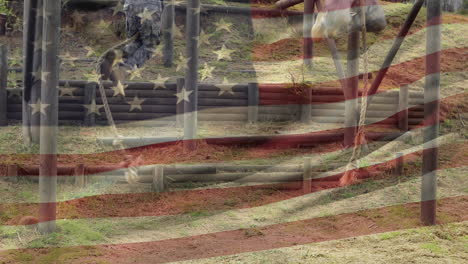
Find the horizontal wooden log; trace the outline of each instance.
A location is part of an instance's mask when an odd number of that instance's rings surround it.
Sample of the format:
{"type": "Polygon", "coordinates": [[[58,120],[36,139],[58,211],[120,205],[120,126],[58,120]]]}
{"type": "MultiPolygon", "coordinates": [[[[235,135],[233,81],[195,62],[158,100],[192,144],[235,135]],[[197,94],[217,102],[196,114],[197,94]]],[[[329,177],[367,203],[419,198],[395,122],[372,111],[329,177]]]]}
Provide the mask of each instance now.
{"type": "MultiPolygon", "coordinates": [[[[166,90],[160,89],[152,90],[132,89],[133,90],[127,89],[125,89],[125,97],[129,97],[131,98],[137,96],[140,98],[176,98],[175,93],[177,92],[170,90],[166,90]]],[[[105,89],[107,98],[108,97],[113,97],[115,93],[114,92],[113,90],[109,89],[105,89]]],[[[101,97],[101,93],[97,92],[96,97],[101,97]]],[[[121,95],[116,95],[119,96],[121,95]]]]}
{"type": "MultiPolygon", "coordinates": [[[[166,90],[171,90],[175,91],[176,89],[176,83],[174,82],[157,83],[149,82],[125,82],[126,89],[133,90],[131,89],[152,90],[157,88],[158,89],[162,89],[156,87],[164,86],[166,90]]],[[[59,86],[65,86],[67,85],[71,87],[80,87],[84,88],[88,83],[91,83],[91,81],[83,80],[60,80],[59,82],[59,86]]],[[[108,89],[112,87],[113,86],[112,82],[108,81],[104,81],[103,83],[104,87],[108,89]]]]}
{"type": "MultiPolygon", "coordinates": [[[[118,113],[112,113],[113,118],[116,120],[137,120],[156,119],[163,118],[167,117],[174,116],[174,114],[168,113],[142,113],[140,112],[136,113],[137,112],[128,113],[116,112],[118,113]]],[[[103,120],[107,119],[103,111],[100,116],[98,114],[97,119],[103,120]]]]}
{"type": "MultiPolygon", "coordinates": [[[[168,113],[175,114],[175,105],[141,105],[142,110],[132,110],[135,112],[160,113],[168,113]]],[[[70,103],[70,104],[61,103],[59,106],[59,111],[62,112],[62,111],[69,112],[69,111],[74,112],[81,112],[83,115],[86,108],[81,104],[74,104],[70,103]]],[[[123,112],[128,113],[131,107],[130,104],[124,104],[120,105],[112,104],[110,106],[111,112],[123,112]]],[[[8,112],[20,112],[23,107],[19,104],[8,104],[8,112]]]]}
{"type": "Polygon", "coordinates": [[[299,114],[294,115],[286,114],[259,114],[259,121],[264,122],[282,122],[297,121],[299,117],[299,114]]]}
{"type": "MultiPolygon", "coordinates": [[[[320,123],[341,123],[345,122],[343,117],[329,116],[312,116],[312,121],[320,123]]],[[[386,119],[376,118],[366,118],[366,124],[372,124],[376,123],[383,124],[392,124],[396,125],[397,121],[397,117],[394,117],[386,119]]],[[[412,125],[416,125],[421,123],[422,119],[418,118],[410,118],[409,120],[409,124],[412,125]]]]}
{"type": "Polygon", "coordinates": [[[235,107],[231,107],[211,106],[199,106],[198,108],[200,112],[198,113],[208,113],[223,114],[227,113],[228,114],[247,114],[247,107],[243,106],[235,107]]]}
{"type": "MultiPolygon", "coordinates": [[[[62,120],[74,120],[74,121],[78,120],[82,120],[84,114],[83,112],[67,111],[60,111],[58,114],[59,119],[62,120]]],[[[11,120],[21,120],[22,118],[22,112],[8,112],[7,114],[7,118],[11,120]]]]}
{"type": "Polygon", "coordinates": [[[290,115],[294,115],[298,114],[299,109],[300,109],[298,105],[282,105],[280,106],[260,106],[259,109],[259,114],[279,114],[290,115]]]}
{"type": "Polygon", "coordinates": [[[198,119],[201,121],[247,121],[247,113],[235,114],[230,114],[222,113],[214,114],[202,112],[198,112],[198,119]]]}
{"type": "MultiPolygon", "coordinates": [[[[120,127],[125,128],[132,127],[130,128],[139,127],[149,127],[154,128],[161,127],[165,127],[174,125],[175,121],[176,121],[175,116],[171,116],[159,119],[140,120],[136,121],[120,120],[115,120],[115,123],[120,127]]],[[[107,120],[96,120],[96,124],[99,125],[107,126],[108,124],[107,120]]]]}
{"type": "Polygon", "coordinates": [[[220,88],[230,88],[233,92],[238,93],[247,93],[248,87],[247,89],[248,85],[246,84],[214,84],[204,83],[200,83],[198,87],[199,91],[214,91],[218,92],[222,89],[220,88]]]}
{"type": "Polygon", "coordinates": [[[247,106],[247,102],[248,103],[246,99],[223,99],[205,98],[198,98],[199,106],[247,106]]]}
{"type": "MultiPolygon", "coordinates": [[[[312,116],[327,116],[344,117],[344,109],[337,109],[339,110],[331,109],[313,109],[312,114],[312,116]]],[[[386,118],[394,116],[397,113],[394,111],[381,111],[375,110],[377,111],[367,111],[366,114],[366,118],[386,118]]],[[[415,112],[411,112],[410,116],[416,118],[423,118],[425,113],[421,112],[413,111],[415,112]]]]}
{"type": "MultiPolygon", "coordinates": [[[[211,13],[211,12],[228,14],[234,14],[252,16],[264,16],[268,17],[285,16],[302,16],[303,13],[298,11],[281,10],[275,9],[258,8],[252,7],[241,7],[233,6],[215,5],[201,4],[201,8],[202,12],[206,12],[211,13]]],[[[186,3],[179,3],[174,7],[179,11],[186,11],[186,3]]]]}
{"type": "MultiPolygon", "coordinates": [[[[119,138],[124,145],[133,147],[138,146],[157,144],[169,142],[173,142],[181,140],[181,137],[122,137],[124,138],[119,138]]],[[[101,144],[109,146],[109,145],[113,145],[116,139],[117,138],[111,137],[102,137],[97,139],[97,142],[101,144]]]]}
{"type": "MultiPolygon", "coordinates": [[[[145,101],[141,104],[144,105],[171,105],[175,106],[178,99],[174,98],[145,98],[145,101]]],[[[128,102],[132,101],[134,98],[127,97],[123,98],[119,97],[109,97],[108,100],[109,104],[125,104],[128,102]]],[[[102,104],[102,99],[100,98],[96,98],[96,103],[98,104],[102,104]]]]}

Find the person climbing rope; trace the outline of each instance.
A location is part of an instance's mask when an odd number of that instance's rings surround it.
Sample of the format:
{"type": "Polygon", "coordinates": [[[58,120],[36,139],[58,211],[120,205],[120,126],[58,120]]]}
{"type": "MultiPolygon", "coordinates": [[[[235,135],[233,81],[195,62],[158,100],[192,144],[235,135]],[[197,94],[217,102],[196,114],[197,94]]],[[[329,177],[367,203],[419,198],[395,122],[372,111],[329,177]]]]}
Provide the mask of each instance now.
{"type": "Polygon", "coordinates": [[[125,0],[123,10],[126,17],[126,23],[127,39],[137,34],[139,35],[131,42],[126,45],[123,49],[123,53],[124,66],[128,66],[132,69],[136,67],[142,67],[148,59],[150,59],[156,46],[160,44],[162,16],[163,8],[163,0],[125,0]]]}

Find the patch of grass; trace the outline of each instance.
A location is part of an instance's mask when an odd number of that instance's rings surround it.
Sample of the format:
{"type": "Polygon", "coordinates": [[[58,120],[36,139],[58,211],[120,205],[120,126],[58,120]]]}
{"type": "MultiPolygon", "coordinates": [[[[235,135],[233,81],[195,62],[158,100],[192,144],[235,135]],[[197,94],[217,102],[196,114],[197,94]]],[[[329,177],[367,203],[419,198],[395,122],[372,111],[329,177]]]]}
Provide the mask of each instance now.
{"type": "Polygon", "coordinates": [[[401,236],[402,233],[398,231],[394,231],[396,232],[391,232],[380,234],[378,238],[381,240],[387,240],[395,238],[399,236],[401,236]]]}
{"type": "Polygon", "coordinates": [[[205,210],[200,210],[198,211],[190,212],[190,216],[195,217],[203,217],[210,216],[211,214],[211,213],[205,210]]]}
{"type": "Polygon", "coordinates": [[[58,222],[57,232],[47,235],[45,235],[28,243],[27,247],[32,248],[56,246],[65,244],[70,245],[75,245],[79,244],[84,245],[99,242],[105,242],[110,234],[112,234],[114,227],[105,222],[97,222],[92,225],[89,225],[84,222],[75,220],[73,221],[62,221],[58,222]]]}
{"type": "Polygon", "coordinates": [[[446,250],[436,243],[435,242],[431,242],[429,243],[425,243],[421,245],[421,248],[428,250],[432,253],[435,254],[439,255],[443,254],[447,252],[446,250]]]}
{"type": "MultiPolygon", "coordinates": [[[[67,248],[55,248],[44,250],[40,252],[35,252],[33,255],[29,252],[18,251],[14,251],[9,254],[11,259],[19,263],[49,264],[50,263],[79,263],[80,259],[91,256],[95,257],[102,256],[102,252],[98,249],[94,247],[80,247],[71,249],[67,248]]],[[[95,263],[103,264],[108,262],[103,260],[93,261],[95,263]]]]}

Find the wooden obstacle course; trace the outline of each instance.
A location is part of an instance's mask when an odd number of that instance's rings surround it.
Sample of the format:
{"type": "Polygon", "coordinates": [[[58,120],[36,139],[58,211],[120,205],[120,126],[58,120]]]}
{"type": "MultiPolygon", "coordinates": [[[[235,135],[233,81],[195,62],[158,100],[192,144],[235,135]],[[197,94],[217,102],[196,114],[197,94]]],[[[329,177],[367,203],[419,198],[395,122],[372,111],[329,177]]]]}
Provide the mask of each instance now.
{"type": "MultiPolygon", "coordinates": [[[[297,121],[312,121],[326,123],[332,123],[341,122],[344,115],[344,97],[341,88],[324,88],[304,89],[303,92],[290,89],[284,84],[239,84],[232,86],[233,94],[229,93],[219,95],[220,87],[225,86],[206,83],[199,83],[198,120],[216,122],[221,121],[230,122],[297,121]],[[311,117],[307,118],[310,111],[311,117]]],[[[184,111],[183,104],[176,105],[177,100],[175,94],[182,91],[184,79],[178,79],[179,84],[171,82],[162,83],[138,82],[127,83],[126,96],[120,96],[112,97],[111,83],[105,81],[106,93],[109,97],[110,108],[117,123],[141,120],[157,119],[161,121],[176,122],[180,127],[184,111]],[[131,107],[129,103],[133,100],[135,96],[143,100],[141,110],[137,109],[130,111],[131,107]],[[165,89],[157,88],[161,86],[167,87],[165,89]]],[[[61,87],[70,87],[75,89],[72,96],[60,96],[59,101],[59,120],[64,121],[82,121],[85,125],[106,124],[106,119],[101,108],[100,114],[88,114],[84,105],[91,104],[94,99],[97,105],[103,104],[100,95],[97,91],[95,82],[64,80],[60,82],[61,87]]],[[[392,115],[402,108],[399,102],[401,100],[399,91],[389,91],[374,95],[374,102],[370,107],[368,113],[371,118],[380,118],[372,121],[390,118],[383,123],[397,126],[398,122],[405,122],[392,115]]],[[[424,101],[421,93],[408,92],[408,116],[410,120],[410,128],[422,121],[423,113],[423,108],[418,106],[424,101]]],[[[20,120],[22,116],[22,109],[20,97],[10,96],[7,100],[7,119],[12,120],[20,120]]],[[[7,89],[8,93],[18,94],[21,89],[7,89]]]]}

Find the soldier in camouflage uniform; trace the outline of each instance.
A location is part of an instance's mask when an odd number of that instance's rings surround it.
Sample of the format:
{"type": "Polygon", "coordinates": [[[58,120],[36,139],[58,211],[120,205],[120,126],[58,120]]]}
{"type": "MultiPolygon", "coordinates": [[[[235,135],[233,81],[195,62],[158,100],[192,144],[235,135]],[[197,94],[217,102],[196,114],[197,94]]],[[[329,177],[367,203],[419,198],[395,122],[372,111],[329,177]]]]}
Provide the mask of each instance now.
{"type": "Polygon", "coordinates": [[[140,67],[149,59],[150,59],[154,51],[155,46],[159,45],[161,33],[161,20],[163,8],[162,0],[125,0],[124,9],[126,17],[127,37],[129,38],[139,33],[138,38],[124,47],[124,59],[125,63],[133,68],[135,66],[140,67]]]}

